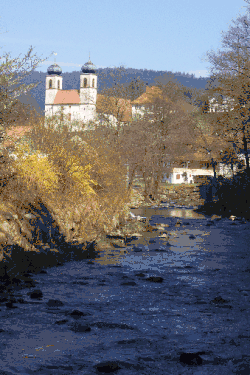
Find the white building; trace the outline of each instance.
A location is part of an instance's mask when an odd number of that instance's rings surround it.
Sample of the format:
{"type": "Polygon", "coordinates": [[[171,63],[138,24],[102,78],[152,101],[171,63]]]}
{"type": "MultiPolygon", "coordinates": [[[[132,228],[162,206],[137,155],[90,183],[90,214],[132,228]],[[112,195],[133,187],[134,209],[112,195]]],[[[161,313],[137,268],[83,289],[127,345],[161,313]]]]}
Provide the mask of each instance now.
{"type": "Polygon", "coordinates": [[[45,99],[45,116],[50,117],[58,115],[65,120],[72,122],[76,121],[78,122],[87,123],[96,119],[97,84],[96,68],[90,60],[82,66],[80,78],[80,89],[66,90],[62,90],[63,80],[61,75],[62,71],[60,67],[55,63],[47,69],[45,99]]]}
{"type": "Polygon", "coordinates": [[[172,183],[176,184],[181,183],[194,183],[194,177],[197,176],[213,176],[214,174],[212,169],[206,169],[198,168],[194,169],[188,168],[173,168],[169,178],[169,182],[172,183]]]}
{"type": "Polygon", "coordinates": [[[220,98],[221,99],[220,102],[214,97],[210,99],[209,100],[209,104],[208,111],[211,112],[227,112],[230,110],[231,112],[234,108],[234,99],[227,97],[221,95],[220,98]]]}

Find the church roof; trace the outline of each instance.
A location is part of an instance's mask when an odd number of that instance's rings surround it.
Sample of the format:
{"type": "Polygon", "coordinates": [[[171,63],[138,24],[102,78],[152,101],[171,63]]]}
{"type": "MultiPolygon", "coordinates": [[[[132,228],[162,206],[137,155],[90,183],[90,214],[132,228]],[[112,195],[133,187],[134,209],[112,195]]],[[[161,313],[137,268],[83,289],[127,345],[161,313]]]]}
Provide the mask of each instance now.
{"type": "Polygon", "coordinates": [[[72,89],[74,90],[59,90],[57,93],[53,104],[59,104],[63,105],[70,104],[80,104],[80,98],[78,90],[72,89]]]}

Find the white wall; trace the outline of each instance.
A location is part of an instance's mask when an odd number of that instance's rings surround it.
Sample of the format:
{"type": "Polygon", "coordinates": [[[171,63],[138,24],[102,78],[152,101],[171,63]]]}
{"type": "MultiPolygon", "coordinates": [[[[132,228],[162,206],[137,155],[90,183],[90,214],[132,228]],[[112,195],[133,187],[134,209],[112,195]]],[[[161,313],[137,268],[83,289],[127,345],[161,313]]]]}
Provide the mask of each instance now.
{"type": "Polygon", "coordinates": [[[208,170],[203,169],[199,169],[181,168],[173,168],[173,170],[171,174],[171,177],[170,182],[175,184],[182,183],[189,183],[194,181],[193,177],[198,175],[209,176],[213,176],[214,174],[212,169],[206,169],[208,170]],[[185,181],[185,179],[182,175],[185,171],[187,174],[188,181],[185,181]],[[179,176],[180,178],[178,179],[177,177],[179,176]]]}
{"type": "Polygon", "coordinates": [[[45,116],[47,116],[60,115],[63,107],[63,115],[66,117],[63,119],[67,120],[67,116],[71,113],[71,121],[82,121],[87,123],[89,121],[94,121],[96,117],[96,106],[94,105],[84,105],[78,104],[64,105],[56,104],[58,105],[45,105],[45,116]]]}

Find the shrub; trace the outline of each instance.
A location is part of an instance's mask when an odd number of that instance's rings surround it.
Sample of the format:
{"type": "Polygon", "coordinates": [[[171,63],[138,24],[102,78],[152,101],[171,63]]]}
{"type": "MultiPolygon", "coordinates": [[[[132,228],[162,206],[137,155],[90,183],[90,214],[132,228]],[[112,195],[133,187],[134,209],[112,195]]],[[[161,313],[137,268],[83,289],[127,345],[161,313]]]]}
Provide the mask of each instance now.
{"type": "MultiPolygon", "coordinates": [[[[15,152],[17,158],[11,165],[16,174],[16,179],[8,184],[1,195],[4,215],[7,215],[11,202],[13,214],[19,219],[19,227],[27,225],[27,230],[24,238],[29,242],[32,231],[30,227],[28,228],[29,221],[22,218],[23,212],[30,210],[30,204],[41,201],[48,209],[67,241],[77,240],[82,243],[95,240],[102,234],[110,231],[120,223],[127,215],[129,198],[126,187],[126,169],[117,151],[109,144],[94,130],[90,130],[74,135],[64,123],[59,126],[44,125],[43,120],[33,125],[33,130],[29,133],[25,140],[16,147],[15,152]]],[[[12,235],[14,243],[18,236],[12,235]]],[[[13,222],[17,223],[13,217],[13,222]]]]}

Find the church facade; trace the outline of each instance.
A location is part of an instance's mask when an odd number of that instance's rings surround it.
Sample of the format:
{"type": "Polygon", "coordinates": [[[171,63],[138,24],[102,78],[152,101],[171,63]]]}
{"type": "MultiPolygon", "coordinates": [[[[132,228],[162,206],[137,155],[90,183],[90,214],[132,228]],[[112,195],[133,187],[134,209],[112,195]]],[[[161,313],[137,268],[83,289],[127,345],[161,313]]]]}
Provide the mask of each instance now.
{"type": "Polygon", "coordinates": [[[45,117],[59,116],[65,120],[67,120],[72,123],[77,122],[83,123],[85,124],[91,121],[95,121],[96,117],[97,86],[97,79],[96,68],[90,60],[82,66],[80,77],[80,89],[64,90],[62,89],[63,85],[62,70],[56,62],[47,69],[45,99],[45,117]]]}

